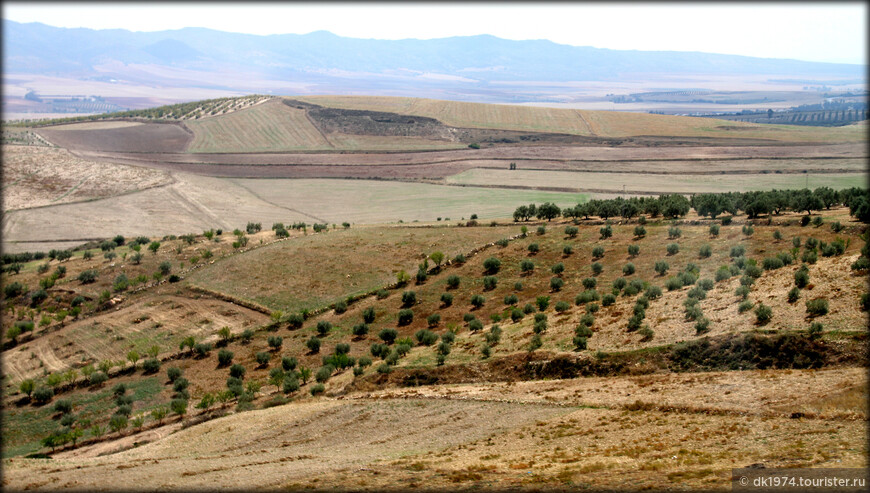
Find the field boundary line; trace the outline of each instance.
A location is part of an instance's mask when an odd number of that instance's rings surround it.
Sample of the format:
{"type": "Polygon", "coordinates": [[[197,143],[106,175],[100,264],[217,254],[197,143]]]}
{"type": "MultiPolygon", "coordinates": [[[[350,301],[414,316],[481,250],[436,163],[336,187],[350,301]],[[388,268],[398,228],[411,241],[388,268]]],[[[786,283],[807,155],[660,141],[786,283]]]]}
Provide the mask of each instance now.
{"type": "Polygon", "coordinates": [[[272,311],[266,307],[257,303],[235,297],[231,295],[206,288],[190,283],[188,283],[189,289],[194,292],[205,294],[224,301],[268,315],[271,315],[272,311]]]}

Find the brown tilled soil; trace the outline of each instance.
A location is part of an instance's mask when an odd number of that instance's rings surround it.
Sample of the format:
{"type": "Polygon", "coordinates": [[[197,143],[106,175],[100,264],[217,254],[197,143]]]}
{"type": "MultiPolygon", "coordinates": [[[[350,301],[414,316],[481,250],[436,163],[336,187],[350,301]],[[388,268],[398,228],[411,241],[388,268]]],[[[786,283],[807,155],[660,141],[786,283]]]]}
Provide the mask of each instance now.
{"type": "Polygon", "coordinates": [[[192,138],[192,133],[181,124],[167,123],[145,123],[129,126],[116,126],[108,128],[91,128],[92,123],[72,124],[41,128],[36,132],[53,144],[73,150],[87,150],[117,152],[147,153],[180,152],[184,151],[192,138]]]}
{"type": "MultiPolygon", "coordinates": [[[[620,489],[671,488],[730,489],[730,469],[758,463],[770,467],[867,467],[867,381],[862,368],[819,371],[755,371],[469,385],[450,385],[319,398],[302,397],[287,405],[223,417],[168,434],[157,428],[134,437],[56,455],[53,460],[15,458],[4,461],[4,487],[14,489],[110,490],[144,485],[149,489],[213,488],[422,489],[559,489],[584,487],[620,489]]],[[[168,432],[179,425],[164,426],[168,432]]]]}

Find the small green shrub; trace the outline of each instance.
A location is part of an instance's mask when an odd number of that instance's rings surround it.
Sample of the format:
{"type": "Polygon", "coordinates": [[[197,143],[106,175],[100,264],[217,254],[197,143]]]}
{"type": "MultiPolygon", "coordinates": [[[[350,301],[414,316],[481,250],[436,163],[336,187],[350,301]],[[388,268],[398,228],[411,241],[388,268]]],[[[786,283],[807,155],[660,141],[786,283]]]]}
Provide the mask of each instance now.
{"type": "Polygon", "coordinates": [[[320,339],[315,336],[313,336],[306,341],[306,347],[313,353],[319,353],[321,345],[320,339]]]}
{"type": "Polygon", "coordinates": [[[759,325],[767,324],[772,317],[772,309],[760,302],[755,309],[756,320],[759,325]]]}
{"type": "Polygon", "coordinates": [[[811,300],[807,300],[805,304],[807,313],[813,317],[826,315],[828,312],[828,303],[827,299],[821,298],[811,300]]]}
{"type": "Polygon", "coordinates": [[[483,279],[484,290],[488,291],[496,288],[498,280],[495,276],[485,276],[483,279]]]}
{"type": "MultiPolygon", "coordinates": [[[[401,309],[398,314],[398,325],[402,326],[410,324],[413,320],[413,311],[409,309],[401,309]]],[[[442,300],[443,302],[443,295],[442,300]]]]}
{"type": "Polygon", "coordinates": [[[793,303],[797,301],[800,297],[800,289],[796,287],[794,287],[788,292],[787,296],[787,300],[789,303],[793,303]]]}
{"type": "Polygon", "coordinates": [[[378,337],[382,340],[388,345],[393,343],[396,339],[398,335],[398,331],[396,329],[388,328],[384,328],[378,333],[378,337]]]}

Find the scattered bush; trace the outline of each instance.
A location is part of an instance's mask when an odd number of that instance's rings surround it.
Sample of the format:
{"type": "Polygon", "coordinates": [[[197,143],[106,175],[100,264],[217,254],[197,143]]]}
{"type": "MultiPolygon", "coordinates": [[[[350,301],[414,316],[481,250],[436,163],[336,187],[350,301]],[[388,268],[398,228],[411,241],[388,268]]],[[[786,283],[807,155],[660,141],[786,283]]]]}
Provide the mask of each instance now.
{"type": "Polygon", "coordinates": [[[455,275],[450,275],[447,279],[447,285],[449,289],[454,289],[458,288],[460,284],[460,280],[459,276],[455,275]]]}
{"type": "Polygon", "coordinates": [[[82,271],[77,278],[82,284],[87,284],[95,282],[98,276],[97,270],[91,269],[87,269],[89,270],[82,271]]]}
{"type": "Polygon", "coordinates": [[[347,303],[344,301],[339,301],[335,303],[334,310],[336,314],[341,314],[346,312],[347,308],[347,303]]]}
{"type": "Polygon", "coordinates": [[[605,252],[604,247],[600,246],[597,246],[592,249],[592,255],[593,259],[599,259],[604,257],[605,252]]]}
{"type": "Polygon", "coordinates": [[[321,337],[325,336],[332,330],[332,325],[329,321],[321,320],[317,322],[316,328],[317,334],[321,337]]]}
{"type": "Polygon", "coordinates": [[[784,266],[783,261],[776,257],[768,257],[763,260],[762,265],[765,270],[773,270],[781,268],[784,266]]]}
{"type": "Polygon", "coordinates": [[[807,300],[805,304],[807,313],[812,317],[821,316],[828,314],[828,303],[827,299],[821,298],[811,300],[807,300]]]}
{"type": "Polygon", "coordinates": [[[675,277],[671,277],[665,281],[665,286],[669,291],[673,291],[682,288],[684,284],[683,283],[679,276],[675,277]]]}
{"type": "Polygon", "coordinates": [[[426,329],[421,329],[415,333],[415,337],[420,345],[430,346],[435,343],[438,339],[438,335],[430,330],[426,329]]]}
{"type": "Polygon", "coordinates": [[[767,306],[760,302],[755,309],[756,320],[759,325],[766,324],[772,317],[772,312],[771,308],[767,306]]]}
{"type": "Polygon", "coordinates": [[[625,288],[627,284],[627,280],[625,278],[621,277],[613,280],[612,286],[617,290],[621,290],[625,288]]]}
{"type": "Polygon", "coordinates": [[[484,289],[488,291],[496,288],[498,280],[495,276],[484,276],[483,281],[484,289]]]}
{"type": "Polygon", "coordinates": [[[687,294],[688,298],[694,298],[700,300],[706,299],[706,291],[699,286],[696,286],[689,290],[687,294]]]}
{"type": "Polygon", "coordinates": [[[268,345],[270,349],[275,351],[280,350],[283,344],[283,338],[279,336],[269,336],[267,340],[268,345]]]}
{"type": "Polygon", "coordinates": [[[408,308],[416,304],[417,300],[416,297],[416,293],[413,291],[406,291],[402,293],[402,307],[408,308]]]}
{"type": "Polygon", "coordinates": [[[494,257],[489,257],[484,261],[483,266],[486,273],[491,274],[495,274],[500,270],[501,264],[500,260],[494,257]]]}
{"type": "MultiPolygon", "coordinates": [[[[409,309],[403,309],[398,312],[398,325],[402,326],[410,324],[413,320],[413,311],[409,309]]],[[[442,296],[442,302],[444,297],[442,296]]]]}
{"type": "Polygon", "coordinates": [[[745,246],[741,245],[738,245],[731,247],[730,252],[729,254],[731,258],[743,257],[744,256],[746,251],[745,246]]]}
{"type": "Polygon", "coordinates": [[[710,320],[705,317],[701,317],[696,320],[695,326],[696,334],[699,335],[705,333],[709,330],[710,320]]]}
{"type": "Polygon", "coordinates": [[[471,303],[475,309],[481,308],[484,304],[485,303],[485,299],[482,295],[476,294],[471,297],[471,303]]]}
{"type": "Polygon", "coordinates": [[[679,245],[676,243],[671,243],[667,245],[666,250],[669,256],[670,255],[674,255],[678,253],[679,251],[679,245]]]}
{"type": "Polygon", "coordinates": [[[451,306],[453,301],[453,295],[449,293],[443,293],[440,299],[444,306],[447,307],[451,306]]]}
{"type": "Polygon", "coordinates": [[[306,347],[313,353],[319,353],[321,345],[320,339],[314,336],[306,341],[306,347]]]}
{"type": "Polygon", "coordinates": [[[147,358],[143,363],[142,367],[145,374],[150,374],[158,372],[161,366],[160,360],[153,358],[147,358]]]}
{"type": "Polygon", "coordinates": [[[636,269],[633,263],[629,263],[625,264],[622,270],[623,270],[623,274],[627,276],[630,275],[634,274],[636,269]]]}
{"type": "Polygon", "coordinates": [[[552,291],[556,292],[560,291],[563,286],[564,286],[564,280],[558,277],[553,277],[550,281],[550,287],[552,291]]]}
{"type": "Polygon", "coordinates": [[[382,340],[388,345],[393,343],[396,339],[398,335],[398,331],[396,329],[388,328],[384,328],[378,333],[378,337],[382,340]]]}
{"type": "Polygon", "coordinates": [[[293,313],[288,316],[287,320],[288,324],[288,328],[292,330],[302,328],[304,321],[304,319],[301,314],[293,313]]]}

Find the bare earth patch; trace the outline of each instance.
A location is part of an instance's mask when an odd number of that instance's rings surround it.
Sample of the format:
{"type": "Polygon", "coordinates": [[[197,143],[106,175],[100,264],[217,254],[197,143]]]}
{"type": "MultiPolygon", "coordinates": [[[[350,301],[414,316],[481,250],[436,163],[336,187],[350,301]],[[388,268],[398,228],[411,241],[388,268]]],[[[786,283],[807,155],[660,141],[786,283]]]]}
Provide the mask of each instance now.
{"type": "Polygon", "coordinates": [[[114,164],[80,159],[64,149],[32,146],[3,145],[3,202],[5,211],[92,200],[155,187],[171,183],[172,179],[168,172],[149,168],[114,164]]]}

